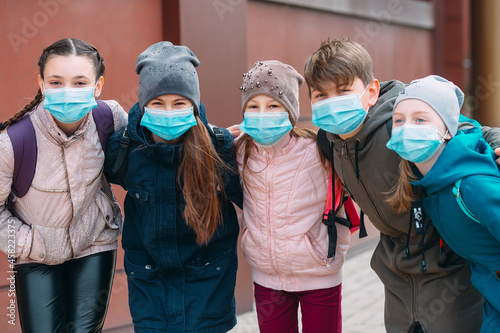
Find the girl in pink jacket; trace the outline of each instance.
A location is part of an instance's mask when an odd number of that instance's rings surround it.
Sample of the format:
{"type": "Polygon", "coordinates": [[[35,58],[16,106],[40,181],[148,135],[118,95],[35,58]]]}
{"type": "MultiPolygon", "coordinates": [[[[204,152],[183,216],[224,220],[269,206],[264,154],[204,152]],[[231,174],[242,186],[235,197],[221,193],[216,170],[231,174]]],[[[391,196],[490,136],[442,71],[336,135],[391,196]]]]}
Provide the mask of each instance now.
{"type": "MultiPolygon", "coordinates": [[[[339,224],[335,225],[337,240],[333,257],[328,251],[330,242],[335,241],[328,234],[328,227],[322,223],[328,190],[329,164],[323,159],[316,145],[315,132],[295,127],[299,117],[298,93],[304,79],[294,68],[278,61],[258,61],[244,76],[242,88],[242,108],[245,120],[238,126],[244,133],[237,138],[236,148],[239,172],[244,184],[244,198],[242,224],[243,233],[241,242],[245,257],[252,267],[255,292],[255,299],[260,332],[298,332],[297,310],[300,303],[304,332],[341,332],[341,294],[342,268],[346,252],[349,246],[349,228],[339,224]]],[[[339,194],[335,199],[339,207],[340,191],[334,191],[339,194]]],[[[342,209],[337,209],[337,214],[345,215],[342,209]]]]}
{"type": "MultiPolygon", "coordinates": [[[[116,256],[117,240],[122,219],[120,209],[103,174],[105,140],[104,129],[107,133],[122,129],[127,124],[127,114],[116,101],[96,101],[103,89],[104,60],[93,46],[81,40],[67,38],[56,42],[46,48],[39,59],[38,94],[26,107],[1,124],[2,129],[8,128],[0,134],[0,249],[7,254],[15,280],[18,314],[23,332],[101,332],[112,286],[116,256]],[[25,193],[20,193],[16,173],[18,162],[33,166],[34,176],[25,193]],[[35,154],[17,155],[14,151],[17,142],[25,143],[24,150],[35,154]],[[32,157],[36,160],[32,164],[24,157],[32,157]],[[108,116],[98,119],[97,113],[108,116]],[[18,197],[11,199],[13,193],[18,197]]],[[[29,177],[27,170],[21,169],[19,177],[29,177]]]]}

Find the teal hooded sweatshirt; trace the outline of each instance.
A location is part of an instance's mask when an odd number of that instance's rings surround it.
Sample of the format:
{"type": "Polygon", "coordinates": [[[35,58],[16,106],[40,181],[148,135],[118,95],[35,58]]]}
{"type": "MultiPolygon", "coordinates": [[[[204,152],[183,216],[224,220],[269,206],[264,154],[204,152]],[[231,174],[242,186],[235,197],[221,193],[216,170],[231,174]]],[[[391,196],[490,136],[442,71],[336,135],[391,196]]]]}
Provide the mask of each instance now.
{"type": "Polygon", "coordinates": [[[470,261],[472,273],[471,280],[476,289],[483,294],[485,301],[483,309],[483,324],[480,332],[500,332],[500,171],[495,163],[496,158],[492,149],[484,140],[480,128],[473,128],[465,131],[458,131],[457,135],[450,140],[429,172],[421,179],[411,184],[423,187],[426,194],[424,201],[424,207],[444,240],[457,254],[470,261]],[[456,181],[461,179],[460,194],[466,206],[479,222],[474,221],[461,209],[452,190],[456,181]]]}

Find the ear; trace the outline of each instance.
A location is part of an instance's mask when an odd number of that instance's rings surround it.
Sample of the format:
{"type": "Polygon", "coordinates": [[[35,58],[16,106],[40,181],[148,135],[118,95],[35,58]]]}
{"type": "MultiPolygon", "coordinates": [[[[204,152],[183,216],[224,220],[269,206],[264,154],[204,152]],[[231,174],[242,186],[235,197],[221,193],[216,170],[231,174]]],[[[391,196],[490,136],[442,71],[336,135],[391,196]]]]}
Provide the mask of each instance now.
{"type": "Polygon", "coordinates": [[[42,93],[43,97],[45,93],[43,84],[43,80],[40,75],[38,75],[37,80],[39,88],[42,93]]]}
{"type": "Polygon", "coordinates": [[[375,105],[378,100],[380,89],[379,81],[376,79],[375,79],[369,84],[368,97],[368,104],[371,108],[374,104],[375,105]]]}
{"type": "Polygon", "coordinates": [[[100,97],[104,83],[104,79],[102,75],[97,81],[95,90],[94,95],[95,98],[98,99],[100,97]]]}

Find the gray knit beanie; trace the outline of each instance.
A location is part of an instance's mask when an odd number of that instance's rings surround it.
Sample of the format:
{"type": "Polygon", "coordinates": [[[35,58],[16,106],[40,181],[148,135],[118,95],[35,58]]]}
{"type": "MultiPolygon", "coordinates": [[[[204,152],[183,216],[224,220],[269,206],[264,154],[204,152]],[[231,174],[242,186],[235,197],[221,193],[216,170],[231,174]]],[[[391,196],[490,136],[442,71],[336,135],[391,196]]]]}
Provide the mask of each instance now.
{"type": "Polygon", "coordinates": [[[199,114],[200,96],[199,82],[197,73],[195,69],[200,63],[195,54],[187,46],[176,46],[169,42],[160,42],[152,45],[139,55],[136,66],[136,71],[139,76],[139,106],[144,113],[144,107],[148,102],[157,97],[168,94],[174,94],[182,96],[188,99],[192,102],[195,109],[195,114],[199,114]]]}
{"type": "Polygon", "coordinates": [[[451,136],[455,136],[458,128],[458,122],[460,111],[464,101],[464,94],[458,87],[451,82],[437,75],[431,75],[424,78],[413,81],[405,87],[396,100],[394,106],[394,110],[398,103],[406,99],[417,99],[426,103],[436,111],[445,124],[451,136]]]}
{"type": "Polygon", "coordinates": [[[299,99],[299,89],[302,85],[304,81],[303,77],[291,66],[276,60],[268,61],[257,61],[251,69],[247,73],[243,74],[243,85],[239,88],[242,92],[242,110],[244,113],[247,102],[253,97],[260,94],[266,95],[281,103],[291,116],[294,124],[296,124],[300,115],[298,97],[299,99]]]}

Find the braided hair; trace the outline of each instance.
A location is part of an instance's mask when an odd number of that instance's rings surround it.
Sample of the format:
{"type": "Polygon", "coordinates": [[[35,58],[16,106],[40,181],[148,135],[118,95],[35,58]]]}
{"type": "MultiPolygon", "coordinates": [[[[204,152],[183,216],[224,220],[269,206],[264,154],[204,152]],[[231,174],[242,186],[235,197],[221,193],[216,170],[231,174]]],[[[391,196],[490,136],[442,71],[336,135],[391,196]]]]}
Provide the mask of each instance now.
{"type": "MultiPolygon", "coordinates": [[[[74,38],[66,38],[55,42],[43,50],[42,54],[39,59],[38,64],[41,78],[43,79],[45,66],[49,58],[56,55],[65,56],[75,55],[80,56],[87,56],[93,64],[96,76],[96,80],[103,75],[105,70],[104,59],[95,47],[84,41],[74,38]]],[[[6,120],[2,123],[0,123],[0,131],[2,131],[22,118],[28,112],[35,108],[43,99],[42,91],[39,89],[34,99],[12,117],[6,120]]]]}

